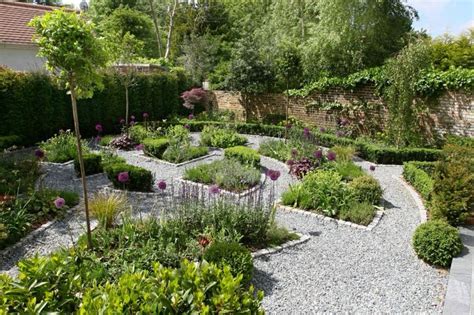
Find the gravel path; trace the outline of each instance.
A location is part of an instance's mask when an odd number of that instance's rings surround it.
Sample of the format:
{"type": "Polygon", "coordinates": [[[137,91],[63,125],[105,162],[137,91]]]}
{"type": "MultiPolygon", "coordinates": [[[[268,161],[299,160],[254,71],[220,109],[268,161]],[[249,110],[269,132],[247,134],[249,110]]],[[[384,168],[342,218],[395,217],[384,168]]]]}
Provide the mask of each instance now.
{"type": "MultiPolygon", "coordinates": [[[[413,231],[419,223],[419,213],[408,192],[391,176],[401,176],[402,166],[377,166],[374,175],[381,183],[384,189],[386,213],[377,227],[371,232],[361,231],[350,227],[324,222],[314,218],[293,213],[277,213],[277,220],[282,224],[301,233],[313,236],[308,242],[296,248],[286,250],[265,259],[256,259],[255,264],[256,271],[254,282],[257,287],[265,291],[264,306],[269,314],[312,313],[316,312],[347,313],[407,313],[420,312],[441,313],[442,301],[447,283],[446,272],[440,272],[417,259],[410,244],[413,231]]],[[[360,163],[367,171],[370,163],[362,162],[360,163]]]]}
{"type": "MultiPolygon", "coordinates": [[[[303,314],[319,312],[344,313],[410,313],[417,312],[440,313],[447,280],[445,272],[440,272],[417,259],[411,248],[411,236],[419,221],[419,213],[407,190],[392,176],[401,176],[402,166],[380,166],[372,173],[383,185],[386,213],[378,225],[371,233],[346,226],[340,226],[296,213],[277,212],[277,219],[281,224],[304,234],[309,234],[313,237],[304,244],[269,256],[256,259],[254,285],[265,291],[264,306],[269,314],[303,314]]],[[[0,253],[0,269],[13,275],[17,272],[13,264],[21,258],[37,254],[47,254],[62,246],[70,246],[84,231],[84,219],[79,207],[43,231],[26,238],[17,245],[0,253]]],[[[186,168],[223,158],[222,151],[216,150],[214,155],[203,160],[178,167],[148,159],[135,151],[117,153],[130,163],[151,170],[157,180],[173,181],[182,175],[186,168]]],[[[74,181],[72,167],[48,173],[43,182],[44,186],[60,188],[68,187],[80,193],[80,181],[74,181]]],[[[261,163],[264,168],[280,170],[282,175],[275,185],[275,194],[278,198],[294,181],[284,164],[270,158],[262,157],[261,163]]],[[[107,179],[99,176],[89,183],[91,193],[108,183],[107,179]]],[[[269,138],[248,135],[249,145],[257,149],[260,142],[269,138]]],[[[272,191],[274,182],[266,180],[264,188],[265,193],[272,191]]],[[[141,208],[150,206],[141,199],[134,203],[141,208]]],[[[370,163],[357,162],[367,170],[370,163]]],[[[193,138],[196,143],[200,137],[194,133],[193,138]]]]}

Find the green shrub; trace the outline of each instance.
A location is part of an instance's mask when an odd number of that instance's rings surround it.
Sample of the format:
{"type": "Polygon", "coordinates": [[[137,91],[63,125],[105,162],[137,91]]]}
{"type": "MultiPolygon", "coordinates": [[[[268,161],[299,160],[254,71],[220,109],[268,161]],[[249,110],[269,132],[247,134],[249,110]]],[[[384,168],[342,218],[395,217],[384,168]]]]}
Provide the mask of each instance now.
{"type": "Polygon", "coordinates": [[[384,147],[378,145],[361,142],[357,142],[357,150],[362,158],[375,163],[384,164],[402,164],[407,161],[436,161],[440,156],[442,150],[426,148],[406,148],[384,147]]]}
{"type": "Polygon", "coordinates": [[[152,156],[159,158],[161,158],[163,154],[167,148],[169,144],[169,140],[165,138],[151,139],[153,138],[148,138],[143,140],[144,150],[145,153],[152,156]]]}
{"type": "Polygon", "coordinates": [[[215,184],[219,186],[219,188],[230,191],[239,192],[246,190],[257,185],[260,181],[260,171],[254,168],[243,165],[236,161],[224,159],[224,160],[215,161],[209,164],[204,164],[185,170],[184,179],[205,184],[215,184]]]}
{"type": "Polygon", "coordinates": [[[356,152],[354,147],[352,146],[344,146],[336,145],[331,148],[331,151],[335,152],[337,157],[337,160],[341,162],[348,162],[352,161],[353,157],[354,156],[356,152]]]}
{"type": "Polygon", "coordinates": [[[241,278],[232,276],[229,268],[220,269],[214,265],[204,263],[200,264],[184,261],[179,269],[172,269],[156,264],[151,272],[144,271],[121,276],[117,283],[94,287],[85,293],[82,302],[80,312],[84,314],[109,313],[117,312],[131,314],[137,313],[150,314],[163,312],[180,314],[197,313],[237,313],[264,314],[261,304],[263,293],[259,292],[255,298],[253,286],[246,290],[242,289],[241,278]]]}
{"type": "Polygon", "coordinates": [[[206,146],[225,148],[237,146],[245,144],[248,140],[243,136],[239,135],[235,130],[226,128],[218,129],[212,126],[207,126],[202,129],[201,135],[201,143],[206,146]]]}
{"type": "Polygon", "coordinates": [[[231,159],[235,159],[241,163],[245,165],[248,165],[254,167],[259,167],[260,165],[260,156],[257,151],[256,151],[251,148],[250,148],[243,146],[235,146],[237,147],[233,147],[225,149],[224,152],[225,157],[231,159]]]}
{"type": "Polygon", "coordinates": [[[474,148],[474,138],[466,136],[450,135],[449,134],[446,138],[446,144],[450,144],[460,146],[474,148]]]}
{"type": "Polygon", "coordinates": [[[208,147],[199,146],[183,145],[185,146],[177,145],[170,145],[165,151],[162,156],[163,160],[173,163],[180,163],[194,159],[208,154],[208,147]]]}
{"type": "Polygon", "coordinates": [[[379,183],[376,179],[369,175],[363,175],[365,176],[358,177],[348,184],[349,189],[353,193],[356,200],[360,202],[366,202],[375,205],[379,204],[383,193],[383,191],[379,183]]]}
{"type": "Polygon", "coordinates": [[[261,143],[259,149],[259,153],[265,156],[273,158],[283,162],[285,162],[289,160],[291,156],[291,154],[287,144],[284,141],[271,139],[273,140],[268,140],[261,143]]]}
{"type": "Polygon", "coordinates": [[[372,203],[366,202],[353,202],[348,207],[342,210],[339,215],[339,219],[367,226],[371,223],[376,213],[376,211],[372,203]]]}
{"type": "Polygon", "coordinates": [[[461,253],[463,246],[458,230],[443,221],[433,220],[422,224],[415,231],[413,238],[413,247],[418,256],[418,257],[431,264],[444,267],[449,267],[453,258],[461,253]]]}
{"type": "Polygon", "coordinates": [[[102,153],[102,165],[105,170],[106,165],[107,166],[113,164],[122,164],[126,163],[126,160],[123,158],[111,152],[107,151],[106,151],[102,153]]]}
{"type": "Polygon", "coordinates": [[[13,146],[13,145],[17,145],[21,143],[21,139],[19,136],[11,135],[9,136],[0,136],[0,150],[6,149],[13,146]]]}
{"type": "MultiPolygon", "coordinates": [[[[75,159],[77,155],[77,144],[75,135],[71,131],[67,130],[68,131],[63,131],[44,142],[40,143],[39,147],[45,152],[45,156],[48,162],[63,163],[75,159]]],[[[83,154],[89,153],[87,141],[82,140],[82,146],[83,154]]]]}
{"type": "Polygon", "coordinates": [[[182,144],[189,143],[190,141],[190,133],[188,129],[181,125],[176,125],[168,128],[166,137],[170,140],[170,143],[177,143],[182,144]]]}
{"type": "Polygon", "coordinates": [[[135,166],[122,163],[116,164],[110,164],[105,167],[105,171],[108,177],[112,182],[115,188],[128,190],[135,191],[139,191],[146,192],[152,190],[153,180],[153,176],[150,171],[140,167],[135,166]],[[119,182],[118,177],[119,173],[123,172],[128,172],[129,180],[124,183],[119,182]]]}
{"type": "Polygon", "coordinates": [[[0,157],[0,194],[14,195],[17,193],[23,193],[33,188],[36,181],[40,174],[40,168],[37,159],[33,159],[29,156],[25,157],[14,155],[0,157]]]}
{"type": "Polygon", "coordinates": [[[128,129],[128,134],[132,141],[136,143],[142,143],[143,140],[147,138],[151,138],[150,133],[146,130],[144,126],[136,124],[137,125],[130,126],[128,129]]]}
{"type": "Polygon", "coordinates": [[[107,135],[102,137],[101,136],[99,143],[97,143],[101,146],[108,146],[110,143],[116,136],[111,135],[107,135]]]}
{"type": "Polygon", "coordinates": [[[413,162],[405,162],[403,168],[403,176],[415,189],[425,200],[429,200],[431,192],[432,192],[434,183],[433,179],[429,176],[427,172],[420,168],[413,162]]]}
{"type": "Polygon", "coordinates": [[[224,268],[226,265],[229,266],[234,277],[237,277],[240,273],[242,276],[242,283],[245,285],[249,284],[252,278],[253,270],[253,261],[252,256],[249,250],[237,242],[213,242],[206,250],[203,257],[207,262],[214,263],[220,268],[224,268]]]}
{"type": "Polygon", "coordinates": [[[347,181],[351,181],[356,178],[362,176],[366,175],[365,174],[361,167],[357,165],[351,161],[343,162],[339,162],[339,161],[335,163],[328,163],[324,164],[325,169],[326,168],[333,169],[342,176],[343,179],[347,181]]]}
{"type": "Polygon", "coordinates": [[[448,144],[443,148],[443,156],[437,164],[436,169],[433,175],[434,183],[429,206],[431,217],[437,219],[444,219],[453,225],[459,225],[464,223],[470,212],[474,212],[474,148],[457,146],[448,144]]]}
{"type": "MultiPolygon", "coordinates": [[[[102,173],[103,172],[102,161],[102,156],[99,154],[89,153],[91,154],[87,154],[83,155],[84,166],[85,170],[85,175],[87,176],[95,174],[102,173]]],[[[79,161],[76,157],[74,160],[74,166],[76,174],[79,178],[81,176],[80,169],[79,161]]]]}
{"type": "Polygon", "coordinates": [[[306,210],[310,210],[313,208],[312,201],[312,195],[310,191],[306,189],[301,183],[296,185],[290,185],[289,189],[283,192],[281,199],[283,204],[293,207],[301,208],[306,210]]]}

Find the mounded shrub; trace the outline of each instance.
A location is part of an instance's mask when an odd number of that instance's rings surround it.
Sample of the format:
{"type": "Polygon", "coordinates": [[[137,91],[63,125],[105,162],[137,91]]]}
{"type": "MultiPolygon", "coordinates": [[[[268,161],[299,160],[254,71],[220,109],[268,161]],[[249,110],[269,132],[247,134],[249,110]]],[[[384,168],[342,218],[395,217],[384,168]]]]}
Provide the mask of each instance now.
{"type": "Polygon", "coordinates": [[[379,183],[376,179],[369,175],[363,175],[365,176],[356,177],[353,181],[348,184],[349,188],[354,195],[355,199],[360,202],[367,202],[371,204],[379,204],[383,193],[383,191],[379,183]]]}
{"type": "MultiPolygon", "coordinates": [[[[85,175],[87,176],[95,174],[102,173],[103,172],[102,161],[102,156],[99,154],[89,153],[91,154],[87,154],[83,155],[84,166],[85,170],[85,175]]],[[[81,176],[80,169],[79,161],[76,157],[74,161],[74,166],[76,174],[79,178],[81,176]]]]}
{"type": "Polygon", "coordinates": [[[109,142],[109,146],[116,149],[125,150],[130,150],[134,149],[137,144],[137,143],[132,140],[127,134],[123,134],[113,139],[109,142]]]}
{"type": "Polygon", "coordinates": [[[243,135],[238,134],[236,130],[227,128],[216,128],[213,126],[206,126],[202,129],[201,138],[201,143],[206,146],[216,147],[223,148],[227,148],[241,145],[246,144],[247,140],[243,135]]]}
{"type": "Polygon", "coordinates": [[[433,189],[434,182],[427,172],[420,168],[418,166],[415,162],[405,162],[403,169],[403,176],[415,189],[425,200],[429,200],[430,195],[433,189]]]}
{"type": "Polygon", "coordinates": [[[237,242],[217,242],[211,244],[204,254],[204,260],[213,263],[222,268],[227,265],[229,266],[234,277],[235,276],[242,275],[242,283],[246,285],[251,282],[253,271],[253,260],[249,250],[237,242]]]}
{"type": "Polygon", "coordinates": [[[225,156],[227,158],[231,159],[235,159],[242,163],[242,164],[247,165],[254,167],[259,167],[260,165],[260,156],[258,152],[251,148],[250,148],[243,146],[238,146],[234,147],[228,148],[224,150],[225,156]]]}
{"type": "Polygon", "coordinates": [[[169,145],[169,140],[165,138],[159,138],[155,139],[151,138],[148,138],[143,140],[144,150],[145,153],[152,156],[159,158],[161,158],[163,154],[169,145]]]}
{"type": "Polygon", "coordinates": [[[339,219],[352,222],[358,224],[367,226],[371,223],[376,213],[376,211],[372,203],[366,202],[353,202],[348,207],[341,210],[339,215],[339,219]]]}
{"type": "Polygon", "coordinates": [[[147,192],[152,190],[153,180],[153,176],[151,172],[143,168],[123,163],[117,163],[105,166],[105,171],[108,177],[112,182],[115,188],[128,190],[133,191],[138,191],[147,192]],[[128,180],[124,182],[120,182],[118,177],[120,173],[124,173],[128,173],[128,180]]]}
{"type": "Polygon", "coordinates": [[[413,247],[418,256],[418,257],[431,264],[444,267],[449,267],[452,261],[452,259],[461,253],[463,246],[458,230],[442,220],[432,220],[418,226],[413,237],[413,247]]]}
{"type": "MultiPolygon", "coordinates": [[[[45,157],[48,162],[61,163],[67,162],[75,159],[77,155],[77,140],[74,134],[69,130],[64,131],[60,130],[59,134],[56,134],[52,137],[46,141],[40,143],[39,146],[45,153],[45,157]]],[[[83,155],[89,153],[89,148],[87,142],[81,139],[83,155]]]]}
{"type": "Polygon", "coordinates": [[[232,276],[228,267],[223,270],[212,264],[202,263],[201,264],[184,261],[179,269],[174,269],[163,267],[156,263],[152,272],[144,271],[121,276],[117,283],[97,286],[87,291],[84,295],[79,314],[112,313],[117,312],[131,314],[155,314],[162,313],[189,314],[193,313],[200,314],[228,313],[257,314],[263,313],[261,306],[262,292],[255,296],[253,286],[246,290],[242,288],[240,279],[232,276]]]}
{"type": "Polygon", "coordinates": [[[163,154],[161,158],[166,161],[173,163],[180,163],[194,159],[208,154],[208,148],[203,146],[191,146],[190,144],[186,144],[182,146],[178,145],[169,145],[163,154]]]}
{"type": "Polygon", "coordinates": [[[452,225],[462,225],[470,214],[474,212],[474,148],[447,144],[443,149],[443,156],[437,164],[433,175],[434,183],[429,206],[431,217],[435,219],[442,219],[446,220],[452,225]]]}

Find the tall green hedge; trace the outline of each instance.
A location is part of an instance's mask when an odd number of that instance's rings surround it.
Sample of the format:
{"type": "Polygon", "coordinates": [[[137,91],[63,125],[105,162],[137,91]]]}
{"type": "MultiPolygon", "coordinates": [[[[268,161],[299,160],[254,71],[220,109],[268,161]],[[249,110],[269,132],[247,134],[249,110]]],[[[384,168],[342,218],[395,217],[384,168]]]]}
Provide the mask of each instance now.
{"type": "MultiPolygon", "coordinates": [[[[72,129],[73,124],[70,99],[65,90],[59,90],[46,73],[20,73],[0,70],[0,110],[2,117],[2,122],[0,126],[0,136],[17,135],[22,139],[22,144],[28,145],[48,138],[61,129],[72,129]]],[[[141,121],[143,112],[148,112],[152,120],[160,119],[179,112],[181,102],[179,98],[180,93],[188,88],[186,78],[180,73],[154,73],[137,75],[135,83],[130,89],[130,115],[134,115],[141,121]]],[[[125,115],[125,94],[124,89],[119,80],[118,74],[104,74],[104,89],[95,93],[93,98],[78,101],[79,116],[82,136],[90,136],[96,133],[95,126],[98,122],[102,125],[106,133],[117,132],[120,128],[119,119],[125,115]]]]}

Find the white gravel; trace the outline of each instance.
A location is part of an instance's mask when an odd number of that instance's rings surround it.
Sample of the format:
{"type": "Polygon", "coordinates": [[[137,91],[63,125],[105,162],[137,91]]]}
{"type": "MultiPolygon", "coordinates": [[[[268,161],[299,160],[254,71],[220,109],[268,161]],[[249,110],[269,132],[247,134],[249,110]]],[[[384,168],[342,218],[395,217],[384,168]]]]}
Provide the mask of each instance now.
{"type": "MultiPolygon", "coordinates": [[[[254,285],[265,292],[264,307],[269,314],[345,313],[440,313],[447,283],[447,275],[421,262],[415,255],[411,246],[412,233],[420,221],[418,210],[410,195],[400,183],[395,181],[392,176],[400,176],[402,170],[401,166],[378,165],[373,175],[380,181],[384,191],[386,213],[376,228],[369,232],[331,223],[295,213],[277,212],[277,222],[300,233],[313,235],[308,242],[272,255],[255,259],[254,285]]],[[[82,211],[74,210],[64,218],[54,223],[47,229],[9,249],[0,252],[0,270],[14,275],[16,271],[13,265],[19,259],[36,254],[46,254],[62,246],[70,246],[84,230],[82,211]]],[[[178,167],[155,161],[150,161],[138,155],[136,151],[120,151],[119,155],[127,159],[128,163],[152,170],[156,181],[163,179],[169,183],[181,176],[186,168],[222,158],[222,152],[207,159],[178,167]]],[[[265,193],[274,191],[277,199],[295,180],[289,175],[285,164],[263,156],[260,164],[265,168],[280,170],[281,176],[277,182],[265,181],[265,193]]],[[[68,187],[80,193],[80,182],[73,181],[72,167],[47,174],[43,182],[45,186],[64,189],[68,187]]],[[[91,193],[108,183],[107,179],[98,177],[95,183],[89,183],[91,193]]],[[[260,142],[269,138],[247,135],[250,146],[257,148],[260,142]]],[[[148,207],[142,198],[136,200],[136,206],[148,207]]],[[[357,162],[368,171],[369,162],[357,162]]],[[[193,134],[194,142],[198,141],[198,134],[193,134]]]]}

